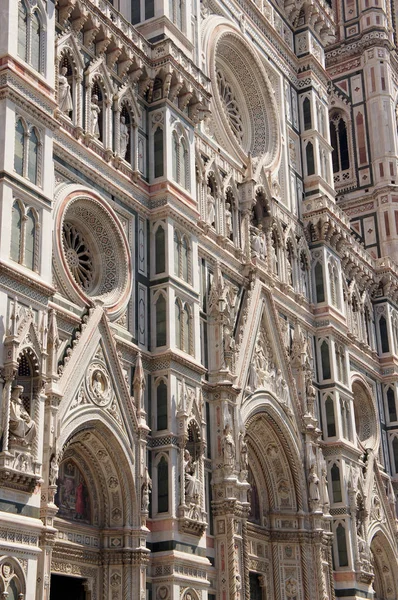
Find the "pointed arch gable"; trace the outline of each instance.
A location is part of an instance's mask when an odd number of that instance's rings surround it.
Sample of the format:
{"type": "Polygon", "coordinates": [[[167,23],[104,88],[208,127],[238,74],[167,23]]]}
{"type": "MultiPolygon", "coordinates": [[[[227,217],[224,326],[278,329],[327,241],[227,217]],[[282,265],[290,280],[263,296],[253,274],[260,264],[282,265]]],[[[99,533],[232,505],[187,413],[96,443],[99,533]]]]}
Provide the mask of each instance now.
{"type": "Polygon", "coordinates": [[[133,93],[132,90],[131,84],[127,83],[120,88],[115,95],[115,98],[119,107],[120,107],[125,103],[127,103],[133,113],[135,124],[137,124],[139,119],[141,116],[141,110],[136,97],[133,93]]]}
{"type": "Polygon", "coordinates": [[[57,41],[57,60],[59,64],[63,57],[66,56],[71,59],[73,66],[75,70],[75,75],[79,74],[83,74],[85,67],[82,57],[80,49],[76,41],[76,37],[71,30],[60,37],[57,41]]]}
{"type": "Polygon", "coordinates": [[[88,85],[93,86],[96,82],[103,88],[105,95],[108,100],[112,99],[115,92],[115,89],[110,75],[108,69],[104,63],[103,59],[104,58],[100,57],[91,63],[88,67],[86,71],[86,78],[88,85]]]}

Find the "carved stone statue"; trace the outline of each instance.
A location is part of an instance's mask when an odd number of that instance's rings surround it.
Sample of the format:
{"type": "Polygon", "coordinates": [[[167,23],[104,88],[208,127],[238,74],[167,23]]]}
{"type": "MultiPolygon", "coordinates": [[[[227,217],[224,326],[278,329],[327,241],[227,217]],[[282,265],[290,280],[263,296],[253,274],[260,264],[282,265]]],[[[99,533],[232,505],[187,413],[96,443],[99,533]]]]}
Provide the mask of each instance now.
{"type": "Polygon", "coordinates": [[[329,494],[328,486],[327,473],[325,468],[322,468],[321,477],[322,484],[323,498],[324,507],[328,510],[330,505],[330,501],[329,494]]]}
{"type": "Polygon", "coordinates": [[[247,477],[248,471],[248,447],[245,439],[245,435],[242,430],[239,435],[240,455],[240,474],[242,479],[247,477]]]}
{"type": "Polygon", "coordinates": [[[24,388],[21,386],[16,386],[11,390],[10,409],[10,424],[9,428],[10,432],[15,438],[19,438],[23,444],[30,444],[36,436],[36,425],[28,413],[24,408],[20,396],[24,388]]]}
{"type": "Polygon", "coordinates": [[[58,78],[58,93],[59,109],[64,113],[69,116],[73,108],[73,103],[71,93],[70,85],[66,76],[67,71],[67,67],[63,66],[60,70],[58,78]]]}
{"type": "Polygon", "coordinates": [[[126,157],[127,148],[129,140],[129,129],[125,122],[125,118],[122,114],[120,121],[120,154],[123,159],[126,157]]]}
{"type": "Polygon", "coordinates": [[[196,475],[196,462],[192,458],[188,449],[184,449],[184,469],[185,491],[186,497],[193,501],[197,501],[200,491],[200,485],[198,479],[196,475]]]}
{"type": "Polygon", "coordinates": [[[223,433],[222,446],[222,450],[224,463],[224,467],[230,470],[233,470],[235,463],[235,444],[229,423],[227,423],[224,429],[223,433]]]}
{"type": "Polygon", "coordinates": [[[319,478],[316,472],[315,464],[311,464],[310,471],[308,478],[309,490],[309,498],[312,505],[312,509],[314,510],[318,508],[320,499],[319,482],[319,478]]]}
{"type": "Polygon", "coordinates": [[[148,469],[146,466],[145,473],[145,474],[142,487],[142,494],[141,507],[143,512],[148,512],[150,499],[150,494],[152,490],[152,481],[150,476],[149,475],[148,469]]]}
{"type": "Polygon", "coordinates": [[[94,137],[99,138],[100,136],[99,119],[99,115],[101,110],[98,104],[98,96],[94,93],[91,100],[90,110],[91,114],[91,132],[94,137]]]}
{"type": "Polygon", "coordinates": [[[55,455],[54,454],[50,462],[49,475],[49,485],[51,486],[55,486],[58,478],[59,470],[58,462],[55,455]]]}
{"type": "Polygon", "coordinates": [[[263,260],[266,258],[266,244],[265,235],[262,229],[262,225],[259,224],[258,228],[252,227],[252,252],[253,256],[256,256],[263,260]]]}
{"type": "Polygon", "coordinates": [[[210,186],[207,186],[207,222],[209,225],[213,225],[215,221],[215,199],[211,192],[211,190],[210,186]]]}
{"type": "Polygon", "coordinates": [[[232,216],[231,207],[230,203],[226,203],[225,214],[225,227],[226,237],[230,239],[232,232],[232,216]]]}

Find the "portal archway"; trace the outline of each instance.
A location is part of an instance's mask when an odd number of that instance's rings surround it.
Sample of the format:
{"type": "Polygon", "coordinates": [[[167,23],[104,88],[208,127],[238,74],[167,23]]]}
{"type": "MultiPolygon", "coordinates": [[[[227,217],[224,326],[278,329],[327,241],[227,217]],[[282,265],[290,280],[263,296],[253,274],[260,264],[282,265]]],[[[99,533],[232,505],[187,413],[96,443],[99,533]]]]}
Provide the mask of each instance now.
{"type": "Polygon", "coordinates": [[[396,571],[396,566],[397,558],[394,554],[392,547],[384,533],[379,530],[374,536],[371,543],[371,554],[374,571],[374,580],[373,585],[375,592],[374,600],[395,600],[398,596],[398,575],[396,571]]]}

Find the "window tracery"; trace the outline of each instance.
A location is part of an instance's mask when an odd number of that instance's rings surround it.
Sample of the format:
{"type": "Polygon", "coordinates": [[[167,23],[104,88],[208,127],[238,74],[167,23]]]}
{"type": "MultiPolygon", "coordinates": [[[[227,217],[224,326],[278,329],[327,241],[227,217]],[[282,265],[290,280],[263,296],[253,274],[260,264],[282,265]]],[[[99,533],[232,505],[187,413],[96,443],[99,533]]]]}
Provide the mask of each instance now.
{"type": "Polygon", "coordinates": [[[81,231],[71,223],[65,222],[63,228],[63,241],[66,258],[70,269],[76,281],[81,287],[87,291],[91,291],[94,275],[94,265],[91,251],[81,231]]]}
{"type": "Polygon", "coordinates": [[[216,73],[217,77],[217,81],[219,94],[229,121],[231,128],[239,143],[242,143],[244,130],[243,120],[240,111],[238,103],[230,84],[223,73],[218,68],[216,73]]]}
{"type": "Polygon", "coordinates": [[[36,127],[28,123],[21,117],[17,117],[15,125],[14,148],[14,169],[17,174],[27,179],[36,185],[41,185],[41,175],[42,145],[40,133],[36,127]]]}
{"type": "Polygon", "coordinates": [[[13,261],[25,266],[30,269],[37,271],[38,267],[38,245],[39,225],[36,213],[32,208],[26,207],[20,200],[15,200],[12,207],[11,222],[11,234],[10,257],[13,261]]]}
{"type": "Polygon", "coordinates": [[[23,0],[19,0],[18,11],[18,56],[33,67],[38,73],[43,73],[44,69],[43,59],[44,55],[43,51],[44,43],[44,34],[43,17],[37,6],[32,8],[23,0]]]}

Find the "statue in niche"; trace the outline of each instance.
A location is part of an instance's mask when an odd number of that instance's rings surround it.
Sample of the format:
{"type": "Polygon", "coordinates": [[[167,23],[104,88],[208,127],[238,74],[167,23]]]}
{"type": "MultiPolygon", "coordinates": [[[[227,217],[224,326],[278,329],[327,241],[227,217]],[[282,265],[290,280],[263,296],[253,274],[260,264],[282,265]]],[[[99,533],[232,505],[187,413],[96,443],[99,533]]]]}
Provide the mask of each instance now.
{"type": "Polygon", "coordinates": [[[309,490],[309,495],[310,503],[312,506],[313,511],[318,508],[320,500],[319,482],[319,478],[317,474],[315,464],[311,464],[310,471],[308,478],[309,490]]]}
{"type": "Polygon", "coordinates": [[[28,412],[24,409],[22,401],[20,397],[24,387],[16,385],[11,391],[10,408],[10,422],[9,429],[11,434],[25,445],[30,445],[36,436],[36,424],[31,418],[28,412]]]}
{"type": "Polygon", "coordinates": [[[90,110],[91,114],[91,133],[95,138],[99,139],[100,135],[99,121],[99,117],[101,110],[100,106],[98,104],[98,99],[99,101],[98,95],[94,94],[91,100],[90,110]]]}
{"type": "Polygon", "coordinates": [[[325,468],[322,468],[321,475],[322,486],[323,494],[323,498],[324,506],[326,510],[329,510],[330,505],[330,501],[328,487],[327,473],[325,468]]]}
{"type": "Polygon", "coordinates": [[[148,469],[146,466],[145,470],[145,474],[142,487],[142,500],[141,507],[143,512],[148,512],[150,499],[150,495],[152,491],[152,481],[150,476],[149,475],[148,469]]]}
{"type": "Polygon", "coordinates": [[[124,160],[126,156],[129,139],[129,130],[128,126],[126,122],[125,116],[122,115],[120,121],[120,155],[124,160]]]}
{"type": "Polygon", "coordinates": [[[246,479],[248,472],[248,447],[245,439],[245,435],[242,430],[239,435],[240,457],[240,475],[242,479],[246,479]]]}
{"type": "Polygon", "coordinates": [[[50,462],[49,475],[49,485],[51,486],[55,486],[57,481],[59,472],[59,468],[57,460],[55,455],[53,455],[50,462]]]}
{"type": "Polygon", "coordinates": [[[60,70],[58,78],[58,93],[59,109],[69,117],[73,109],[73,104],[70,85],[66,76],[67,71],[67,67],[63,66],[60,70]]]}
{"type": "Polygon", "coordinates": [[[262,229],[262,225],[260,223],[257,227],[251,227],[252,237],[252,255],[257,257],[263,260],[266,258],[266,243],[265,234],[262,229]]]}
{"type": "Polygon", "coordinates": [[[225,227],[226,237],[229,239],[231,236],[233,230],[232,225],[232,219],[231,204],[227,202],[226,204],[225,213],[225,227]]]}
{"type": "Polygon", "coordinates": [[[193,459],[188,449],[184,449],[184,470],[185,492],[186,497],[192,501],[197,502],[200,491],[200,483],[197,477],[196,472],[196,463],[193,459]]]}
{"type": "Polygon", "coordinates": [[[215,199],[211,192],[211,190],[210,186],[207,186],[207,222],[210,226],[214,225],[215,219],[215,199]]]}
{"type": "Polygon", "coordinates": [[[228,470],[233,470],[235,465],[235,444],[232,433],[229,423],[228,422],[224,428],[222,442],[222,451],[223,455],[224,465],[228,470]]]}

